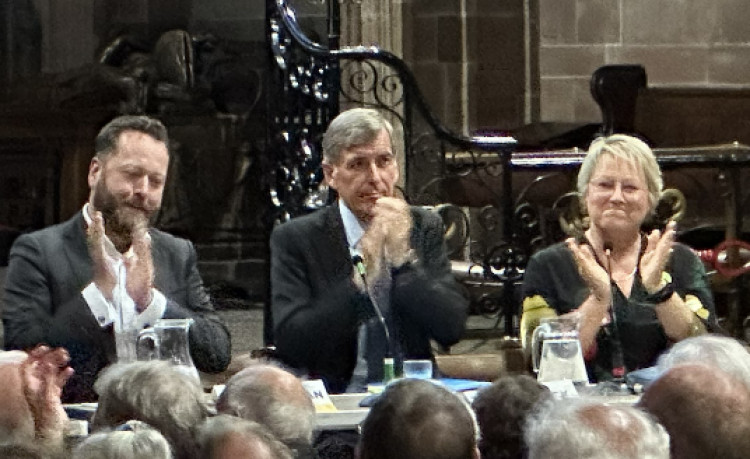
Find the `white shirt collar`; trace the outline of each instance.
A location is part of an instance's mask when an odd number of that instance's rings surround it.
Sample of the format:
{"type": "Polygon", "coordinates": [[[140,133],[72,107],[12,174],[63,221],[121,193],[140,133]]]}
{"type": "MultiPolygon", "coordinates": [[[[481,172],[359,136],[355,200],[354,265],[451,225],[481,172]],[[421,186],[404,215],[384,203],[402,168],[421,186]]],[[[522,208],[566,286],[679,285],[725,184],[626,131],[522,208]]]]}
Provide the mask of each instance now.
{"type": "Polygon", "coordinates": [[[358,254],[359,252],[357,247],[366,229],[349,208],[343,200],[338,199],[340,215],[341,215],[349,249],[352,254],[358,254]]]}

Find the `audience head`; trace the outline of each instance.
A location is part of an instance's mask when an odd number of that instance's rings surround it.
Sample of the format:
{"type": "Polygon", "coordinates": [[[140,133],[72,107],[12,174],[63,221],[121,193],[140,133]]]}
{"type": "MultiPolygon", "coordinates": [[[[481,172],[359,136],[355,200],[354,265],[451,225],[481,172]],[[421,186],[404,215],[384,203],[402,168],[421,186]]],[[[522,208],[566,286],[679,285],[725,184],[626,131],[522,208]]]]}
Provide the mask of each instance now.
{"type": "Polygon", "coordinates": [[[639,403],[644,408],[658,419],[670,433],[672,457],[676,459],[699,458],[706,457],[728,459],[750,458],[750,392],[745,384],[716,367],[698,364],[682,364],[670,369],[647,388],[639,403]]]}
{"type": "Polygon", "coordinates": [[[528,459],[616,459],[669,458],[669,438],[664,428],[642,410],[628,405],[608,405],[603,402],[585,399],[570,398],[561,400],[551,399],[539,406],[527,419],[525,430],[525,439],[529,454],[528,459]]]}
{"type": "Polygon", "coordinates": [[[540,384],[532,377],[525,375],[512,375],[499,378],[491,385],[481,389],[472,403],[472,407],[476,414],[481,436],[479,443],[479,448],[482,459],[522,458],[526,448],[523,442],[523,430],[526,417],[536,403],[549,397],[550,393],[546,386],[540,384]]]}
{"type": "Polygon", "coordinates": [[[182,372],[169,362],[156,360],[114,364],[102,370],[93,387],[99,396],[98,406],[91,422],[93,430],[108,427],[113,428],[129,420],[138,420],[147,423],[160,431],[170,442],[176,457],[192,457],[195,453],[193,432],[196,426],[210,414],[205,404],[203,391],[197,380],[182,372]]]}
{"type": "Polygon", "coordinates": [[[358,447],[358,458],[363,459],[396,458],[429,459],[474,459],[478,457],[478,451],[476,446],[477,428],[471,409],[463,399],[445,388],[427,380],[403,379],[389,385],[373,405],[362,426],[360,441],[358,447]]]}
{"type": "Polygon", "coordinates": [[[144,422],[131,420],[111,430],[105,430],[92,434],[74,448],[73,459],[98,459],[102,458],[115,459],[138,459],[142,458],[159,459],[169,459],[173,457],[169,443],[161,433],[144,422]]]}
{"type": "Polygon", "coordinates": [[[746,384],[750,389],[750,354],[743,344],[733,338],[717,335],[706,334],[685,339],[675,344],[664,354],[658,359],[658,366],[662,373],[679,364],[695,363],[714,366],[735,377],[746,384]]]}
{"type": "Polygon", "coordinates": [[[293,457],[291,450],[273,436],[271,432],[263,426],[255,422],[227,415],[218,415],[207,419],[198,429],[198,442],[200,446],[201,458],[210,459],[229,459],[242,458],[265,459],[289,459],[293,457]]]}
{"type": "Polygon", "coordinates": [[[299,379],[292,374],[274,365],[266,363],[258,363],[245,368],[231,377],[227,382],[224,390],[217,401],[216,407],[219,413],[232,415],[262,424],[267,428],[280,440],[294,450],[309,448],[312,444],[313,431],[315,426],[315,410],[312,400],[299,379]]]}

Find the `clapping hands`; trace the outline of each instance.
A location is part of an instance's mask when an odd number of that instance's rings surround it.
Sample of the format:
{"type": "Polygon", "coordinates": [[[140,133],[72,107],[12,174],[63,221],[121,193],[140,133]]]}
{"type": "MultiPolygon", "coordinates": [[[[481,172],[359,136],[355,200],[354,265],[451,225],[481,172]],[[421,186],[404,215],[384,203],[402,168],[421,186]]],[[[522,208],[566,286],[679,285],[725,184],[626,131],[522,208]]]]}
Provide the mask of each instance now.
{"type": "Polygon", "coordinates": [[[676,222],[670,221],[667,225],[663,233],[658,230],[653,230],[647,237],[647,245],[644,253],[640,261],[639,269],[642,283],[650,294],[661,289],[662,275],[670,254],[673,245],[676,232],[676,222]]]}

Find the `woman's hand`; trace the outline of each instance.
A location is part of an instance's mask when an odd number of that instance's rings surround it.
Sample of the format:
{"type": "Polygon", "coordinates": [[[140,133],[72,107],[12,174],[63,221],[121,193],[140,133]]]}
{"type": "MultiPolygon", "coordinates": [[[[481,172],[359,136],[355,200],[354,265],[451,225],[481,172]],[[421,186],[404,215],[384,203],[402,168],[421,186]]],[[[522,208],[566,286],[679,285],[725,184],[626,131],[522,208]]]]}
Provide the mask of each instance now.
{"type": "Polygon", "coordinates": [[[574,257],[580,274],[593,295],[598,301],[609,304],[611,297],[611,293],[610,278],[606,271],[598,262],[592,248],[587,244],[580,244],[570,237],[566,242],[574,257]]]}
{"type": "Polygon", "coordinates": [[[639,270],[642,282],[644,286],[649,293],[653,293],[658,291],[662,286],[662,275],[670,254],[674,242],[676,222],[670,221],[667,225],[663,233],[657,230],[653,230],[647,237],[647,247],[640,261],[639,270]]]}

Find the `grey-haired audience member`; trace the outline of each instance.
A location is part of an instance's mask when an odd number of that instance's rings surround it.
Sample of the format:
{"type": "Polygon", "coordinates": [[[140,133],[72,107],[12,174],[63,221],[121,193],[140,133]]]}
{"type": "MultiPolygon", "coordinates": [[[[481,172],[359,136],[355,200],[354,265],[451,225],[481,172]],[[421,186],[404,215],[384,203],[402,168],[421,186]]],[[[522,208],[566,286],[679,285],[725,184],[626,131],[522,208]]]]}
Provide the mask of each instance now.
{"type": "Polygon", "coordinates": [[[681,364],[670,369],[648,387],[642,396],[639,405],[656,417],[665,427],[671,438],[672,459],[716,458],[727,459],[750,459],[750,390],[740,380],[713,366],[700,364],[681,364]]]}
{"type": "Polygon", "coordinates": [[[551,399],[539,406],[527,419],[525,430],[525,439],[530,459],[669,459],[669,437],[664,428],[647,413],[635,407],[623,404],[608,405],[601,401],[579,398],[568,398],[563,400],[551,399]]]}
{"type": "Polygon", "coordinates": [[[264,459],[292,459],[293,455],[290,449],[277,439],[273,435],[266,427],[255,422],[227,415],[218,415],[207,420],[199,426],[197,433],[198,443],[200,447],[200,457],[204,459],[234,459],[241,458],[264,459]]]}
{"type": "Polygon", "coordinates": [[[313,433],[315,426],[315,409],[309,394],[304,388],[299,378],[275,365],[266,363],[258,363],[245,368],[231,377],[227,382],[224,390],[217,400],[216,406],[218,413],[229,414],[260,423],[266,427],[280,440],[295,452],[295,457],[313,457],[312,447],[313,433]]]}
{"type": "Polygon", "coordinates": [[[91,423],[92,431],[107,427],[112,428],[132,419],[143,421],[157,429],[169,440],[176,458],[195,458],[194,428],[210,414],[205,402],[203,390],[198,381],[184,373],[168,362],[164,361],[138,361],[138,362],[115,364],[104,369],[95,382],[94,388],[99,396],[98,406],[91,423]]]}
{"type": "Polygon", "coordinates": [[[362,425],[360,442],[357,448],[358,459],[388,459],[399,458],[422,459],[479,459],[479,453],[476,444],[478,434],[476,421],[469,405],[459,396],[442,386],[426,380],[410,379],[403,379],[387,386],[383,392],[373,405],[362,425]]]}
{"type": "Polygon", "coordinates": [[[171,447],[165,437],[158,431],[149,425],[141,421],[131,420],[113,429],[108,429],[92,434],[74,448],[72,459],[140,459],[144,458],[155,459],[172,459],[171,447]]]}
{"type": "Polygon", "coordinates": [[[546,400],[550,395],[549,389],[528,375],[510,375],[499,378],[491,385],[481,389],[472,403],[472,407],[475,411],[481,434],[479,442],[479,448],[482,459],[500,459],[523,458],[526,450],[523,440],[523,432],[526,416],[540,400],[546,400]]]}
{"type": "Polygon", "coordinates": [[[712,365],[743,381],[750,389],[750,352],[741,342],[733,338],[724,336],[708,334],[686,339],[675,344],[658,359],[658,366],[662,373],[679,364],[694,363],[712,365]]]}

